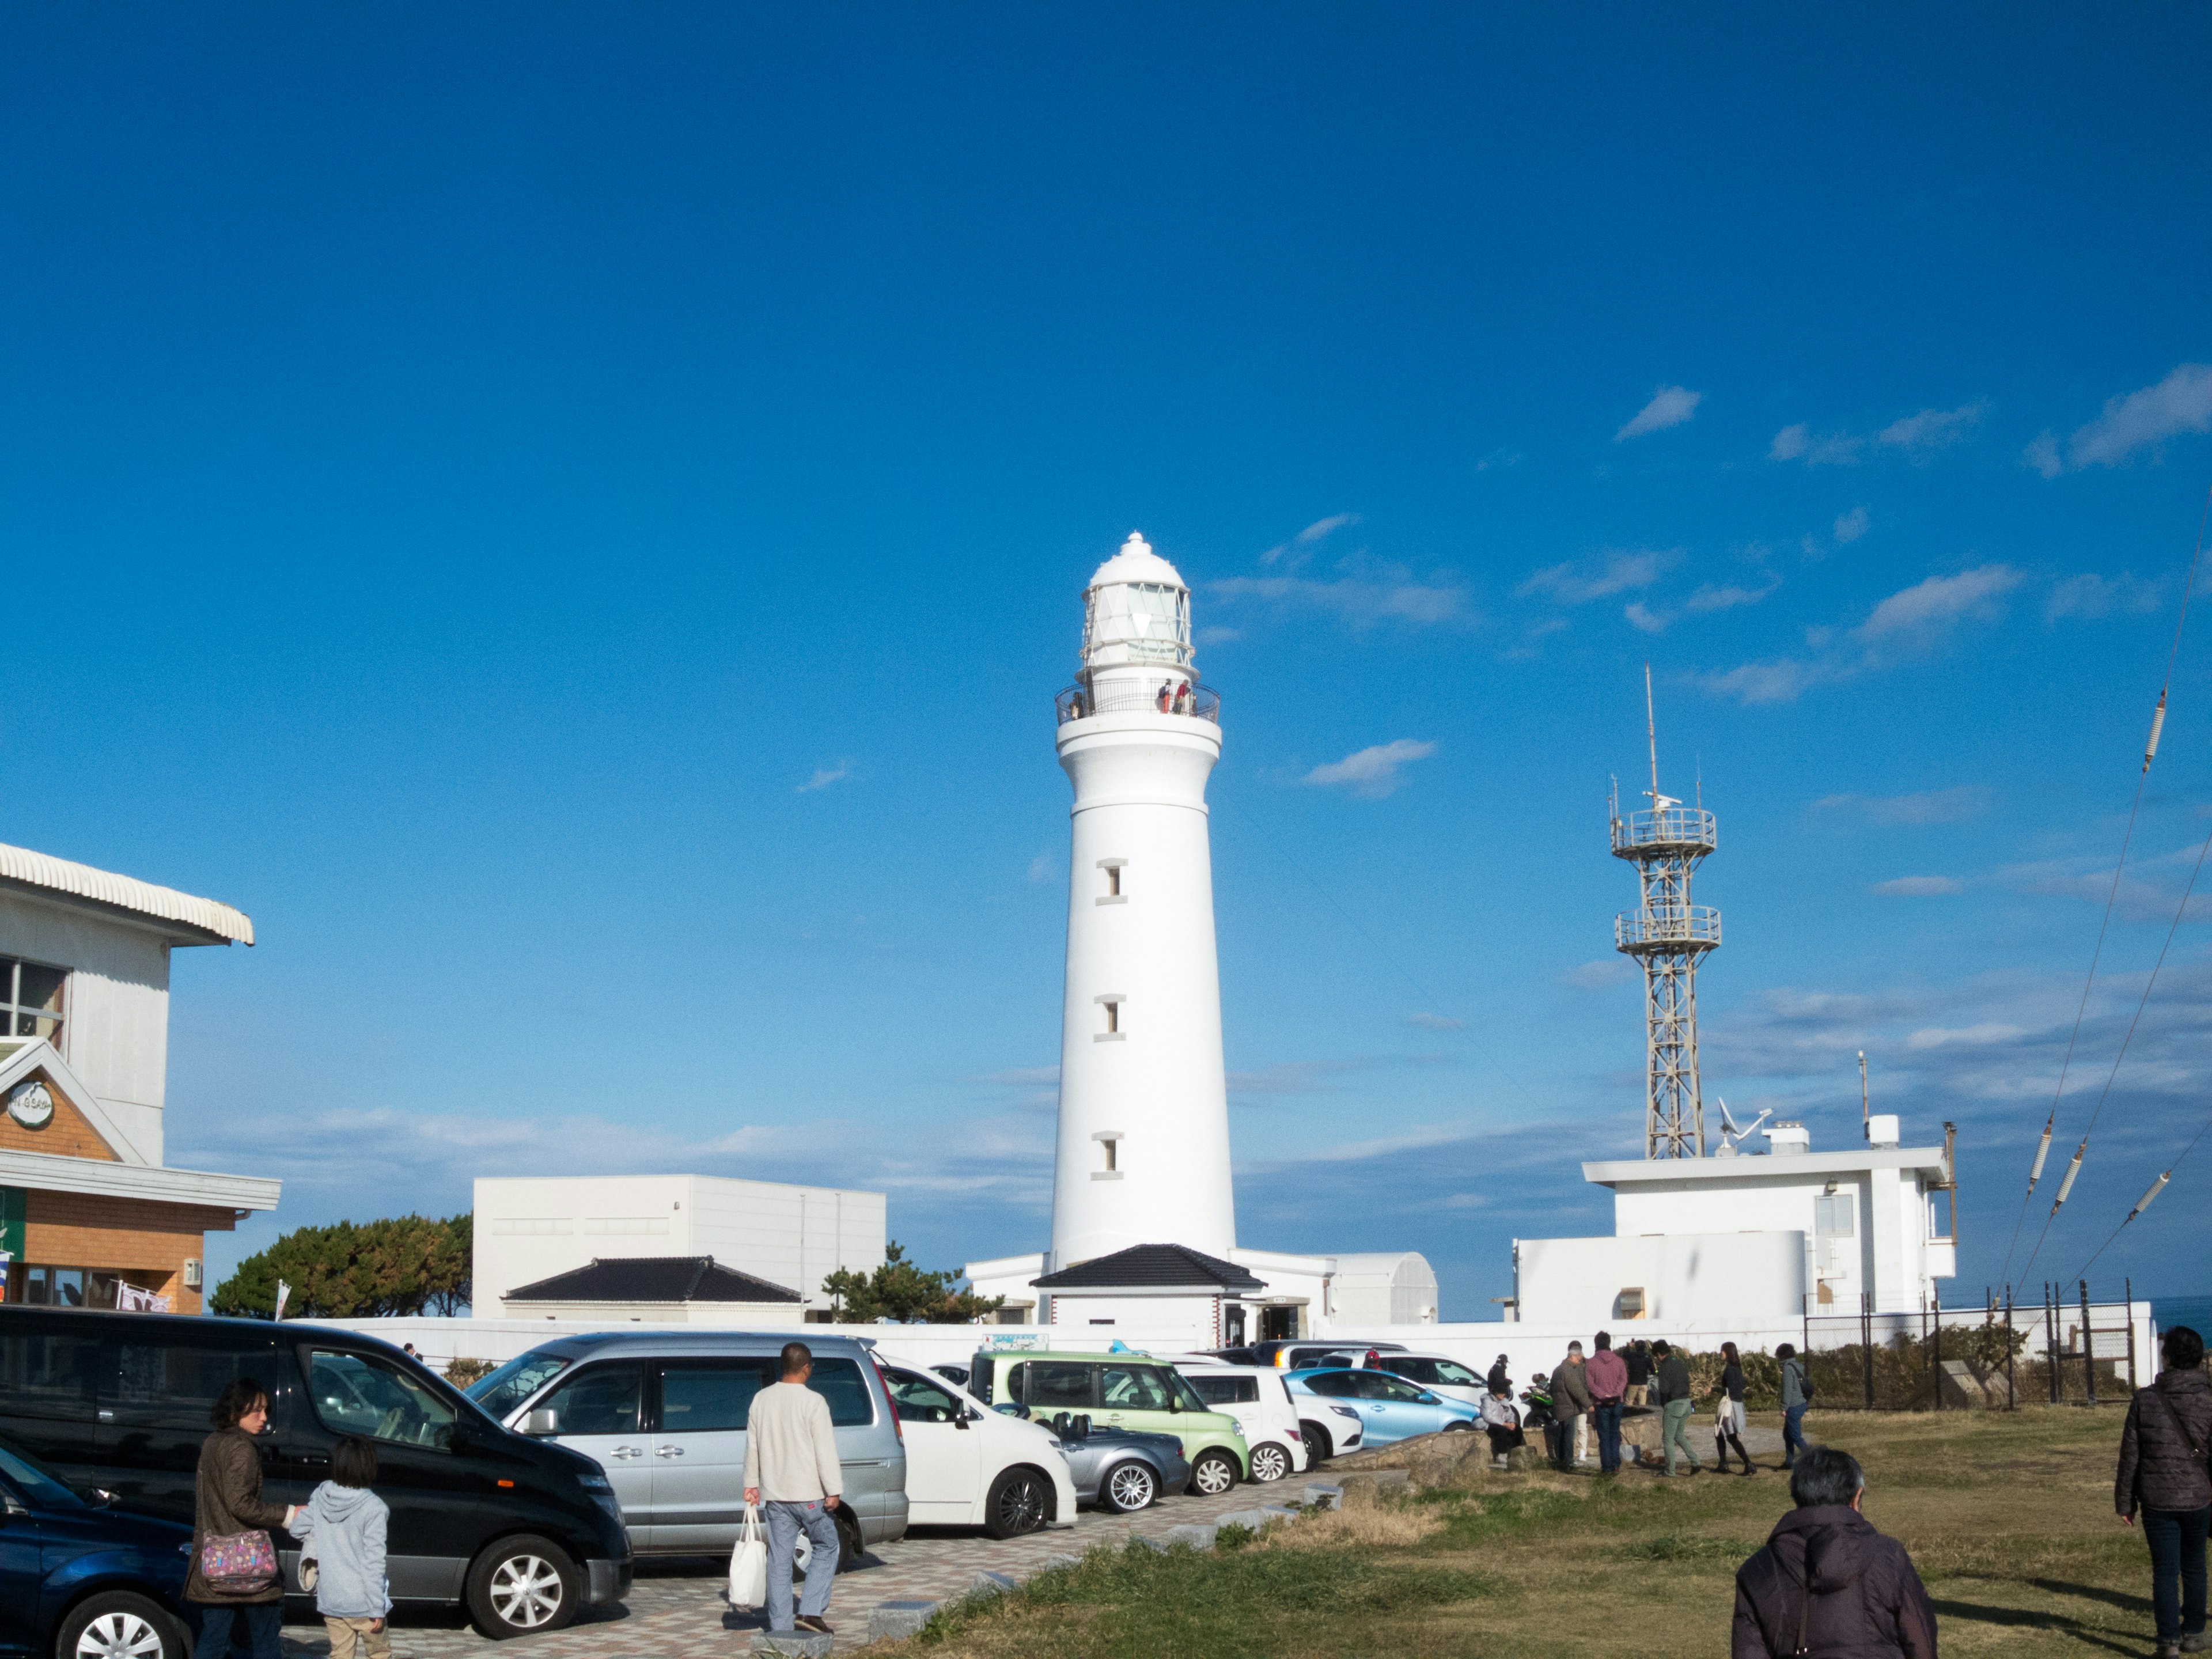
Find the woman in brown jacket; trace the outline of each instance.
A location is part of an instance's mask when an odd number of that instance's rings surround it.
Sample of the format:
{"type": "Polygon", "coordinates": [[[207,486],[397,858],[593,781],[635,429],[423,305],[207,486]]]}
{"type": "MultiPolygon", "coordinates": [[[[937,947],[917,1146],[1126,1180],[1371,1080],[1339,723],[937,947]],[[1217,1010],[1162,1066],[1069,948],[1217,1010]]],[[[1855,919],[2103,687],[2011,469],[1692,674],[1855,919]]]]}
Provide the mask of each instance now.
{"type": "Polygon", "coordinates": [[[2152,1559],[2158,1659],[2204,1651],[2207,1612],[2206,1539],[2212,1516],[2212,1470],[2208,1470],[2208,1453],[2212,1453],[2212,1379],[2202,1370],[2205,1347],[2197,1332],[2177,1326],[2161,1337],[2164,1368],[2152,1386],[2136,1390],[2124,1427],[2115,1488],[2115,1507],[2122,1522],[2134,1526],[2139,1515],[2152,1559]]]}
{"type": "Polygon", "coordinates": [[[210,1413],[216,1429],[204,1443],[197,1471],[195,1528],[185,1596],[203,1608],[196,1659],[227,1659],[236,1625],[242,1622],[252,1659],[279,1659],[283,1589],[280,1575],[264,1588],[241,1591],[216,1588],[203,1576],[203,1545],[207,1539],[289,1526],[297,1509],[263,1503],[261,1461],[254,1439],[266,1425],[269,1403],[266,1391],[252,1379],[240,1377],[227,1385],[210,1413]]]}

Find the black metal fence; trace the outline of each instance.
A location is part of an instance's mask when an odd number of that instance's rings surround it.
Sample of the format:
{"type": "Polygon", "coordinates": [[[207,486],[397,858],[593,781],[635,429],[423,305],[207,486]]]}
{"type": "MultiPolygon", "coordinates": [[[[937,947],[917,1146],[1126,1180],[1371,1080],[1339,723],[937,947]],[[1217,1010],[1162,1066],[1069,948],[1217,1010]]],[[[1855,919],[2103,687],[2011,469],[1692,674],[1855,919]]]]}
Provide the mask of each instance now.
{"type": "Polygon", "coordinates": [[[2062,1286],[2045,1285],[2040,1303],[2022,1307],[2008,1297],[1991,1297],[1984,1306],[1969,1309],[1925,1308],[1916,1314],[1876,1314],[1865,1305],[1851,1315],[1808,1312],[1803,1322],[1805,1364],[1818,1408],[1887,1410],[2008,1409],[2024,1403],[2090,1404],[2122,1401],[2157,1370],[2155,1356],[2146,1352],[2130,1287],[2121,1302],[2093,1300],[2084,1283],[2069,1301],[2062,1286]]]}

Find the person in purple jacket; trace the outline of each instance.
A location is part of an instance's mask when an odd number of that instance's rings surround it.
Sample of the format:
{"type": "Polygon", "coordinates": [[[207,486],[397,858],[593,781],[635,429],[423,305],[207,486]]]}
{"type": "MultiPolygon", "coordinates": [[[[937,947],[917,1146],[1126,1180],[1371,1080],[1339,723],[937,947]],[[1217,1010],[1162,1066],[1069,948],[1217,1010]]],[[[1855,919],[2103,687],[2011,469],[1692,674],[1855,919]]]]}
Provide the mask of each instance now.
{"type": "Polygon", "coordinates": [[[1594,1338],[1595,1352],[1585,1367],[1585,1378],[1590,1394],[1598,1439],[1601,1474],[1617,1474],[1621,1462],[1620,1428],[1623,1402],[1627,1387],[1628,1370],[1624,1358],[1613,1350],[1610,1334],[1600,1330],[1594,1338]]]}

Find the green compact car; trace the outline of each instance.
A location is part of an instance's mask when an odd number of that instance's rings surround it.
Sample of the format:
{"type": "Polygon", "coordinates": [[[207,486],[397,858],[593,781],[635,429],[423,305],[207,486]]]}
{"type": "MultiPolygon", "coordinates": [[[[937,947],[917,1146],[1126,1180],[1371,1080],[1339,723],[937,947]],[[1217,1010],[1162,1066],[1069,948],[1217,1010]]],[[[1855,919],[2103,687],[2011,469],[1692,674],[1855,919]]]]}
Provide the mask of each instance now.
{"type": "Polygon", "coordinates": [[[1011,1351],[975,1353],[968,1387],[976,1397],[993,1407],[1048,1422],[1061,1413],[1088,1416],[1097,1427],[1174,1435],[1192,1468],[1189,1490],[1211,1496],[1225,1491],[1250,1474],[1248,1446],[1235,1417],[1212,1411],[1171,1365],[1146,1355],[1011,1351]]]}

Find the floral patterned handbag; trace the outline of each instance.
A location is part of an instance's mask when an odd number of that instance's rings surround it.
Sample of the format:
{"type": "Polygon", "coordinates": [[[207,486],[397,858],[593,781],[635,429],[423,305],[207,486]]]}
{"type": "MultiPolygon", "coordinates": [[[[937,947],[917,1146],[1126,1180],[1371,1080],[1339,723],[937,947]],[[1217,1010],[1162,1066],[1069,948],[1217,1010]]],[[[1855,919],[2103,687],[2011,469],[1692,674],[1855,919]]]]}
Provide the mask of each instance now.
{"type": "Polygon", "coordinates": [[[272,1588],[278,1581],[278,1566],[271,1539],[265,1530],[257,1530],[232,1534],[206,1536],[202,1541],[199,1554],[200,1573],[210,1589],[226,1595],[249,1595],[272,1588]]]}

